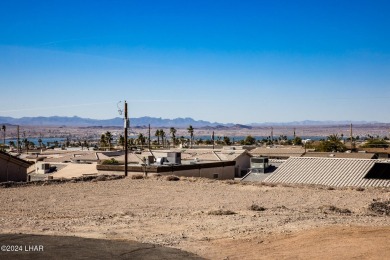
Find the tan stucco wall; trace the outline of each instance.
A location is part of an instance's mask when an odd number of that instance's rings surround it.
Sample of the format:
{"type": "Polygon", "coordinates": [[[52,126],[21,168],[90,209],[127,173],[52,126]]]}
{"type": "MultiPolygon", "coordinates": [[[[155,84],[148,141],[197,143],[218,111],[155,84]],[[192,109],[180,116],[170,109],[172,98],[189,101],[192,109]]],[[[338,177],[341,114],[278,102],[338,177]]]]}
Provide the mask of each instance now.
{"type": "Polygon", "coordinates": [[[216,179],[223,180],[230,179],[234,179],[234,166],[227,166],[223,167],[220,167],[206,168],[187,170],[178,171],[162,173],[160,174],[165,175],[173,175],[187,177],[198,177],[214,179],[214,174],[218,174],[218,178],[216,179]]]}
{"type": "MultiPolygon", "coordinates": [[[[218,180],[234,179],[234,166],[226,166],[224,167],[220,166],[222,167],[204,168],[198,169],[184,170],[169,172],[159,173],[162,175],[174,175],[184,177],[198,177],[214,179],[214,174],[218,174],[218,180]]],[[[118,174],[122,175],[123,173],[124,172],[114,171],[100,171],[99,169],[99,174],[118,174]]],[[[143,174],[143,172],[130,172],[129,170],[128,175],[143,174]]],[[[154,173],[150,173],[148,174],[152,174],[154,173]]]]}

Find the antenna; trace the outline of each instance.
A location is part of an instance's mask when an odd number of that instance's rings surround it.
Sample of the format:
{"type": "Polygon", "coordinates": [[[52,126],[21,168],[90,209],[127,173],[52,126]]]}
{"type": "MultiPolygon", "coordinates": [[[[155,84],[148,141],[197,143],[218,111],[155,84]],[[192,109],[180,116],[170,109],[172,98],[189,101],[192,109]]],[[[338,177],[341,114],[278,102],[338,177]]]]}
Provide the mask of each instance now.
{"type": "Polygon", "coordinates": [[[123,113],[123,109],[121,109],[119,105],[121,102],[120,100],[117,104],[118,111],[119,115],[122,115],[123,113]]]}

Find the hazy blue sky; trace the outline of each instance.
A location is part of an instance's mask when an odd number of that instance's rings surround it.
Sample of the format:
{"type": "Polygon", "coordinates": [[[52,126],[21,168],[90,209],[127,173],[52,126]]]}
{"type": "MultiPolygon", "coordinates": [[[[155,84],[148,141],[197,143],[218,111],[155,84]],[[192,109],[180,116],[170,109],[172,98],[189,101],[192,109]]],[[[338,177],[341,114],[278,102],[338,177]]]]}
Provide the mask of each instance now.
{"type": "Polygon", "coordinates": [[[302,120],[375,120],[390,123],[390,1],[310,1],[230,1],[226,0],[200,1],[98,1],[34,1],[2,0],[0,4],[0,116],[77,116],[95,118],[110,118],[118,116],[116,102],[126,99],[129,103],[130,117],[150,116],[167,118],[188,117],[212,121],[244,123],[272,121],[276,122],[302,120]]]}

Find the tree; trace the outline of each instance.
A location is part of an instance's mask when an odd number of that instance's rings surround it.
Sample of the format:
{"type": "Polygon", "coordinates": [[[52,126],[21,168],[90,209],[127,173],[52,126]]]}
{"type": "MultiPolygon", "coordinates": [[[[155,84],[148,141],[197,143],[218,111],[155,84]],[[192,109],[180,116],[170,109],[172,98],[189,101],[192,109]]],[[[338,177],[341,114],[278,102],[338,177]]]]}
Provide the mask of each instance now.
{"type": "Polygon", "coordinates": [[[176,141],[175,135],[177,131],[174,127],[171,127],[170,130],[170,132],[172,140],[173,145],[175,145],[176,141]]]}
{"type": "Polygon", "coordinates": [[[112,132],[107,131],[105,134],[105,137],[106,143],[109,147],[109,150],[111,150],[111,143],[113,139],[113,137],[111,133],[112,132]]]}
{"type": "Polygon", "coordinates": [[[187,139],[183,136],[182,135],[179,139],[181,144],[184,145],[185,142],[189,140],[187,139]]]}
{"type": "Polygon", "coordinates": [[[302,145],[302,138],[297,136],[293,139],[292,144],[295,145],[302,145]]]}
{"type": "Polygon", "coordinates": [[[30,143],[27,138],[24,138],[22,141],[23,145],[24,143],[24,148],[26,149],[26,153],[28,153],[28,151],[30,143]]]}
{"type": "Polygon", "coordinates": [[[85,141],[84,139],[82,147],[84,147],[88,149],[89,151],[89,144],[86,139],[85,141]]]}
{"type": "Polygon", "coordinates": [[[11,147],[15,147],[15,142],[13,141],[9,141],[9,146],[11,147]]]}
{"type": "Polygon", "coordinates": [[[138,145],[139,143],[141,146],[142,149],[145,142],[145,138],[143,134],[141,133],[140,132],[137,138],[138,145]]]}
{"type": "Polygon", "coordinates": [[[360,147],[367,148],[387,148],[389,147],[389,143],[384,139],[369,139],[371,140],[367,140],[365,144],[360,147]]]}
{"type": "Polygon", "coordinates": [[[155,133],[155,135],[157,138],[157,143],[159,146],[160,142],[160,138],[161,134],[159,129],[157,129],[155,133]]]}
{"type": "Polygon", "coordinates": [[[189,128],[188,126],[187,130],[190,135],[190,146],[192,149],[194,134],[194,129],[191,124],[190,126],[189,124],[189,128]]]}
{"type": "Polygon", "coordinates": [[[124,136],[122,135],[120,135],[118,141],[118,145],[122,146],[123,148],[124,150],[125,148],[125,143],[124,136]]]}
{"type": "Polygon", "coordinates": [[[164,139],[166,136],[166,134],[164,130],[162,129],[160,129],[160,136],[162,140],[162,146],[165,147],[164,139]]]}
{"type": "Polygon", "coordinates": [[[322,140],[317,147],[319,151],[326,152],[344,152],[346,149],[345,145],[342,142],[340,137],[336,134],[333,134],[327,137],[327,140],[322,140]]]}
{"type": "Polygon", "coordinates": [[[105,134],[102,134],[100,140],[100,146],[102,147],[106,147],[107,146],[106,141],[105,134]]]}
{"type": "Polygon", "coordinates": [[[229,137],[225,136],[224,135],[223,140],[224,144],[227,145],[231,145],[231,142],[229,137]]]}
{"type": "Polygon", "coordinates": [[[203,142],[202,138],[197,139],[195,142],[197,145],[203,144],[203,142]]]}
{"type": "Polygon", "coordinates": [[[243,144],[246,145],[251,145],[255,144],[256,140],[255,138],[250,135],[248,135],[245,139],[244,141],[243,139],[243,144]]]}
{"type": "Polygon", "coordinates": [[[39,146],[39,148],[42,148],[42,139],[40,137],[38,140],[39,146]]]}

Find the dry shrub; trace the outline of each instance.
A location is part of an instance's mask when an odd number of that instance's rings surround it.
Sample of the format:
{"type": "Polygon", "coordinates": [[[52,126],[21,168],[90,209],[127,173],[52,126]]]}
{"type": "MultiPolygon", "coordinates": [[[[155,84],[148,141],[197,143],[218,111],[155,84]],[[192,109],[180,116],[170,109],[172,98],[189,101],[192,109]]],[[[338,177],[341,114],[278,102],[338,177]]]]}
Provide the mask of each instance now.
{"type": "Polygon", "coordinates": [[[262,182],[262,186],[272,187],[276,187],[278,185],[274,183],[272,183],[262,182]]]}
{"type": "Polygon", "coordinates": [[[335,190],[335,188],[333,187],[328,187],[325,189],[330,190],[335,190]]]}
{"type": "Polygon", "coordinates": [[[107,179],[108,178],[104,175],[101,175],[97,176],[95,180],[98,181],[106,181],[107,179]]]}
{"type": "Polygon", "coordinates": [[[355,191],[364,191],[365,189],[361,187],[359,187],[355,189],[357,190],[355,191]]]}
{"type": "Polygon", "coordinates": [[[132,175],[131,178],[132,179],[136,180],[137,179],[144,179],[144,175],[142,174],[134,174],[136,175],[132,175]]]}
{"type": "Polygon", "coordinates": [[[322,206],[319,208],[322,212],[326,213],[330,212],[342,214],[349,214],[353,213],[348,209],[345,209],[339,208],[335,206],[331,205],[325,205],[327,206],[322,206]]]}
{"type": "Polygon", "coordinates": [[[249,208],[250,210],[255,211],[264,211],[267,209],[263,207],[256,204],[252,204],[249,208]]]}
{"type": "Polygon", "coordinates": [[[374,202],[369,205],[369,209],[374,212],[378,214],[385,215],[389,216],[390,214],[390,200],[382,202],[374,202]]]}
{"type": "Polygon", "coordinates": [[[170,175],[166,177],[166,180],[169,181],[178,181],[181,179],[177,176],[173,175],[170,175]]]}
{"type": "Polygon", "coordinates": [[[209,210],[208,215],[231,215],[238,214],[230,210],[224,210],[220,209],[218,210],[210,211],[209,210]]]}
{"type": "Polygon", "coordinates": [[[224,183],[232,185],[241,183],[239,181],[231,180],[227,180],[225,181],[224,182],[224,183]]]}
{"type": "Polygon", "coordinates": [[[199,179],[195,177],[190,177],[192,178],[188,178],[186,179],[190,182],[197,182],[199,179]]]}

